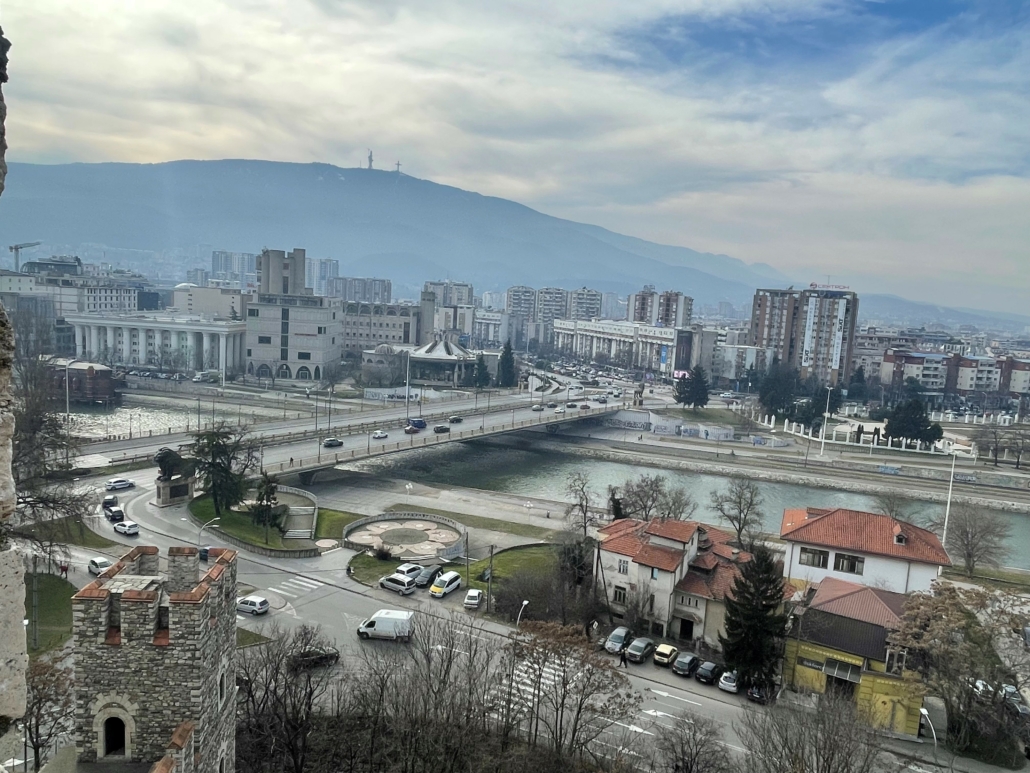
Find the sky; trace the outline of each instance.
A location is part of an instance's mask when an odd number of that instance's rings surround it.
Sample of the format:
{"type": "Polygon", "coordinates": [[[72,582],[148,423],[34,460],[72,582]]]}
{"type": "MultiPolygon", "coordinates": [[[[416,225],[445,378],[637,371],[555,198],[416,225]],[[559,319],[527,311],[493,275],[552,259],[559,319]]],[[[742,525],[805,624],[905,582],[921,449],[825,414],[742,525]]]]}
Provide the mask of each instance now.
{"type": "Polygon", "coordinates": [[[4,0],[0,22],[13,45],[7,87],[9,160],[40,163],[238,158],[363,165],[370,147],[379,169],[399,161],[410,175],[515,200],[545,212],[644,238],[769,264],[800,282],[820,281],[949,305],[1030,314],[1030,3],[1007,0],[548,0],[368,0],[4,0]]]}

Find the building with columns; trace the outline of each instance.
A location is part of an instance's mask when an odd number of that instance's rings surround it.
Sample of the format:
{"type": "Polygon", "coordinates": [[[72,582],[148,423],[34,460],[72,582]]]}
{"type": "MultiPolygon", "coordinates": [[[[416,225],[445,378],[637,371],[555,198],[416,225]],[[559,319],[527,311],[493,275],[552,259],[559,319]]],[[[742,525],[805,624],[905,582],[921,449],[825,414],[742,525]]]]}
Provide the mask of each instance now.
{"type": "Polygon", "coordinates": [[[233,320],[178,313],[68,314],[64,319],[73,328],[76,357],[92,359],[100,362],[125,365],[151,365],[164,368],[184,370],[217,370],[227,373],[242,372],[244,367],[247,325],[245,319],[233,320]]]}
{"type": "Polygon", "coordinates": [[[623,321],[594,321],[556,319],[554,323],[555,348],[560,353],[590,360],[603,353],[612,363],[653,373],[662,378],[672,379],[679,373],[690,369],[695,346],[694,331],[623,321]]]}

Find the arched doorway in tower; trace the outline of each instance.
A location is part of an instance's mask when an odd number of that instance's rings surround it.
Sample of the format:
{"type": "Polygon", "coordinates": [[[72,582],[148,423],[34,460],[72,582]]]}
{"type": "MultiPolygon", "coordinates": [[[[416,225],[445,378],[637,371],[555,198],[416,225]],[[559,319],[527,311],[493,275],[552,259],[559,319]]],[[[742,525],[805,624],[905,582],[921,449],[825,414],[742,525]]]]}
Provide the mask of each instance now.
{"type": "Polygon", "coordinates": [[[124,721],[120,718],[116,717],[110,717],[104,721],[104,757],[117,756],[124,756],[125,752],[126,730],[124,721]]]}

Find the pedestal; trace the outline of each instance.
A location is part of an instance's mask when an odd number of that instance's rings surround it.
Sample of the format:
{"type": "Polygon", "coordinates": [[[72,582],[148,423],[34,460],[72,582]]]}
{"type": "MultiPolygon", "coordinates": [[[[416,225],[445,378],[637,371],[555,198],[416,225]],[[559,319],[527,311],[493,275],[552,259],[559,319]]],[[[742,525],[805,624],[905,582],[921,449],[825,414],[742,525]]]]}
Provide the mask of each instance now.
{"type": "Polygon", "coordinates": [[[159,477],[156,481],[156,495],[153,504],[159,507],[167,507],[182,504],[190,501],[194,496],[196,476],[185,477],[178,475],[169,480],[164,480],[159,477]]]}

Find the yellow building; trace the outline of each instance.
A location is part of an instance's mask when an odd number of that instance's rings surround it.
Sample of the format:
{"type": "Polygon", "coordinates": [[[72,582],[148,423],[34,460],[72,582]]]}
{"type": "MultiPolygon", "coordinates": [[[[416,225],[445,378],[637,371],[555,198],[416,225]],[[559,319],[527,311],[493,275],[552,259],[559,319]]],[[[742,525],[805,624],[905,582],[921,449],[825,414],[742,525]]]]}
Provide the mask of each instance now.
{"type": "Polygon", "coordinates": [[[853,696],[859,708],[874,726],[901,734],[918,735],[922,693],[912,673],[905,670],[905,652],[890,648],[887,639],[890,632],[898,627],[906,597],[902,594],[859,585],[826,577],[807,603],[794,610],[790,633],[786,642],[783,675],[785,685],[795,690],[823,693],[831,689],[853,696]]]}

